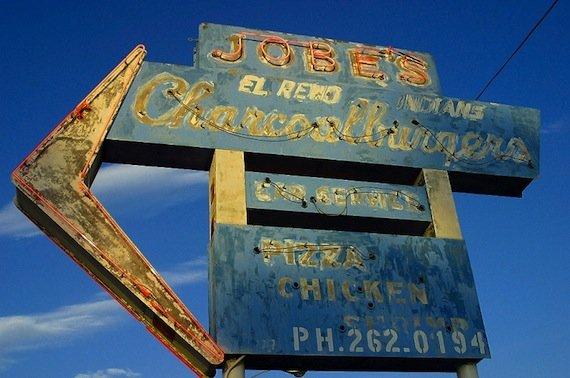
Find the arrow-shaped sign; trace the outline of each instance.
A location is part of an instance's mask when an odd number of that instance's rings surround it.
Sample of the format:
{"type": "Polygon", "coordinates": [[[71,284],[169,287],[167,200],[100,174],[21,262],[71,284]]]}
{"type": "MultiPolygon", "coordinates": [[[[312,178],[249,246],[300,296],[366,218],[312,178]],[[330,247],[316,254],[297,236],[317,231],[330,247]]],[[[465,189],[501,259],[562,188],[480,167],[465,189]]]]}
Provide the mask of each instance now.
{"type": "Polygon", "coordinates": [[[16,205],[74,260],[100,284],[171,351],[200,376],[209,376],[215,374],[215,366],[223,363],[224,353],[191,313],[94,196],[89,187],[101,163],[100,147],[132,81],[139,70],[146,52],[144,46],[139,45],[98,85],[85,98],[35,149],[13,172],[12,179],[17,188],[16,205]]]}

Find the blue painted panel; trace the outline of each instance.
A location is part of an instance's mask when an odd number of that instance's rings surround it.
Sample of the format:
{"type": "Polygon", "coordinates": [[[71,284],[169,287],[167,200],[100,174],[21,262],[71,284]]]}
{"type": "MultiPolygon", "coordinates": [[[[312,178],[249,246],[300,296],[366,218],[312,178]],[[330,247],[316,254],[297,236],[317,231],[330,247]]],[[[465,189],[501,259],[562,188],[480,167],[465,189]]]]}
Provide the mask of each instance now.
{"type": "MultiPolygon", "coordinates": [[[[350,43],[321,38],[245,28],[207,23],[200,25],[200,30],[196,62],[196,67],[203,69],[219,69],[226,70],[234,68],[264,76],[277,76],[299,81],[318,81],[336,85],[341,84],[352,84],[370,88],[380,93],[389,90],[411,93],[427,93],[436,94],[440,92],[439,80],[434,61],[430,54],[398,49],[393,49],[390,58],[380,58],[377,64],[378,68],[386,74],[386,80],[371,79],[354,74],[354,57],[351,58],[351,51],[359,51],[363,50],[373,56],[388,51],[388,47],[382,46],[373,46],[360,43],[350,43]],[[291,51],[291,60],[285,66],[276,66],[269,63],[260,55],[260,42],[267,38],[274,36],[280,37],[287,42],[291,51]],[[331,72],[321,72],[310,69],[310,49],[308,45],[310,41],[320,43],[325,43],[332,48],[333,54],[332,58],[336,63],[336,69],[331,72]],[[425,71],[429,79],[425,84],[419,85],[409,84],[405,81],[399,79],[403,69],[398,67],[398,61],[406,56],[412,56],[419,59],[427,65],[425,71]],[[236,49],[231,45],[229,37],[237,34],[243,36],[243,54],[241,58],[233,63],[212,56],[212,51],[217,50],[228,52],[236,49]]],[[[278,57],[282,55],[284,51],[271,44],[266,48],[271,54],[278,57]]]]}
{"type": "Polygon", "coordinates": [[[246,178],[247,208],[323,214],[333,216],[341,215],[367,217],[413,220],[431,222],[431,215],[427,199],[425,187],[397,185],[378,183],[298,176],[253,172],[246,172],[246,178]]]}
{"type": "Polygon", "coordinates": [[[288,356],[357,357],[389,357],[423,359],[436,358],[446,361],[460,359],[480,359],[490,356],[472,274],[464,241],[417,237],[250,226],[231,226],[217,223],[210,250],[210,332],[228,354],[278,356],[286,360],[288,356]]]}
{"type": "Polygon", "coordinates": [[[539,113],[533,109],[478,102],[468,102],[435,96],[402,95],[396,92],[383,93],[347,85],[330,97],[314,94],[326,86],[316,86],[311,101],[303,91],[304,100],[277,96],[282,79],[251,75],[235,70],[224,72],[218,70],[202,71],[191,67],[145,62],[132,86],[108,136],[110,140],[181,146],[230,149],[273,154],[421,168],[426,168],[520,178],[534,178],[538,173],[539,149],[539,113]]]}

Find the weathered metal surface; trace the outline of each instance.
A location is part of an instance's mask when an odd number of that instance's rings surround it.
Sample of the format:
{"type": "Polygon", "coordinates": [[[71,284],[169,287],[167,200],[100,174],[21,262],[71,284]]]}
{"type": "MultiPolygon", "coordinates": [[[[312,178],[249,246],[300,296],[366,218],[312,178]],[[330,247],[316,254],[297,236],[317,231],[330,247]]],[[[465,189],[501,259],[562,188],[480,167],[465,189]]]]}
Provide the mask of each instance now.
{"type": "Polygon", "coordinates": [[[246,204],[245,173],[245,165],[243,152],[239,151],[216,150],[213,157],[209,173],[209,202],[210,234],[212,233],[215,223],[223,223],[228,224],[243,225],[247,224],[246,204]]]}
{"type": "Polygon", "coordinates": [[[489,356],[484,328],[464,241],[419,237],[308,230],[253,226],[234,226],[218,224],[212,241],[210,255],[210,332],[228,354],[246,354],[246,365],[254,366],[264,356],[278,356],[282,368],[294,366],[296,356],[310,356],[302,362],[305,369],[326,369],[323,359],[341,369],[372,369],[384,359],[409,359],[410,365],[420,368],[431,359],[438,359],[438,370],[452,370],[461,361],[470,360],[475,361],[489,356]]]}
{"type": "Polygon", "coordinates": [[[433,220],[433,236],[440,238],[462,239],[462,235],[460,226],[451,189],[447,172],[436,170],[424,169],[422,173],[422,178],[425,184],[433,220]]]}
{"type": "Polygon", "coordinates": [[[401,219],[432,222],[425,187],[396,185],[378,183],[320,178],[252,172],[246,172],[247,208],[319,214],[327,216],[348,216],[401,219]]]}
{"type": "Polygon", "coordinates": [[[403,94],[392,91],[382,92],[357,86],[343,86],[340,96],[326,97],[326,86],[308,84],[300,99],[288,98],[282,88],[285,79],[250,74],[237,70],[199,70],[189,67],[145,62],[128,94],[107,139],[119,143],[121,149],[129,148],[125,144],[136,144],[195,147],[201,150],[218,148],[283,156],[326,159],[331,162],[343,161],[404,167],[440,169],[462,174],[464,191],[480,191],[480,186],[470,184],[483,175],[494,178],[485,192],[501,192],[501,184],[516,181],[516,188],[510,194],[517,195],[538,173],[539,149],[539,116],[537,110],[480,102],[470,102],[428,95],[403,94]]]}
{"type": "Polygon", "coordinates": [[[52,131],[11,175],[17,191],[16,205],[75,261],[181,360],[199,375],[213,375],[214,367],[223,361],[223,352],[195,318],[93,195],[89,187],[100,163],[99,151],[103,140],[146,53],[144,46],[138,46],[52,131]]]}
{"type": "MultiPolygon", "coordinates": [[[[450,190],[517,196],[539,173],[539,114],[537,110],[441,97],[434,61],[429,54],[204,23],[201,28],[196,68],[158,63],[143,63],[144,47],[136,48],[24,161],[11,176],[17,187],[16,205],[179,358],[200,375],[212,375],[224,360],[223,352],[123,232],[88,189],[104,156],[98,153],[112,122],[117,118],[106,139],[109,160],[211,169],[211,220],[213,233],[210,257],[210,326],[215,337],[230,355],[246,354],[249,367],[345,370],[420,370],[449,371],[490,356],[473,281],[450,190]],[[377,217],[421,223],[411,234],[422,234],[433,216],[433,235],[457,240],[399,236],[363,233],[249,226],[250,210],[284,212],[295,216],[348,214],[365,219],[377,217]],[[380,181],[378,175],[354,175],[352,170],[387,170],[385,176],[401,174],[388,182],[412,184],[422,169],[426,188],[370,183],[365,184],[388,191],[401,190],[406,196],[372,196],[357,204],[350,189],[363,183],[277,174],[285,173],[380,181]],[[244,173],[248,163],[255,169],[274,173],[244,173]]],[[[347,224],[335,223],[330,229],[349,229],[347,224]]]]}
{"type": "Polygon", "coordinates": [[[383,92],[389,90],[411,93],[440,93],[439,82],[434,60],[429,54],[404,50],[391,47],[373,46],[357,43],[349,43],[327,39],[223,25],[205,23],[200,25],[200,30],[196,66],[203,69],[220,69],[225,70],[237,68],[263,76],[277,76],[302,82],[315,80],[335,86],[346,84],[354,84],[383,92]]]}

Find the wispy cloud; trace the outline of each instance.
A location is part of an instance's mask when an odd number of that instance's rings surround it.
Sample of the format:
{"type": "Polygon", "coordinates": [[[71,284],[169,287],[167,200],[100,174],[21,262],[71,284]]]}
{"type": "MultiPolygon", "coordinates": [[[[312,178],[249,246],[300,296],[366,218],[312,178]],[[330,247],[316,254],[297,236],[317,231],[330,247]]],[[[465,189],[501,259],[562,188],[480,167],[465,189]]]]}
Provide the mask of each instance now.
{"type": "Polygon", "coordinates": [[[200,282],[207,280],[207,260],[204,258],[199,258],[182,263],[168,270],[160,272],[168,283],[173,286],[180,286],[200,282]]]}
{"type": "Polygon", "coordinates": [[[17,362],[15,359],[5,356],[0,355],[0,373],[4,372],[4,371],[8,370],[9,367],[17,362]]]}
{"type": "MultiPolygon", "coordinates": [[[[15,355],[34,349],[51,348],[68,344],[78,339],[97,331],[115,326],[125,319],[124,312],[114,300],[108,299],[100,299],[99,295],[96,300],[88,302],[64,306],[48,312],[0,317],[0,373],[16,362],[15,355]]],[[[171,286],[179,287],[207,280],[207,261],[203,258],[197,258],[192,260],[186,261],[160,271],[163,276],[171,286]]],[[[111,368],[90,373],[83,373],[75,377],[95,377],[120,376],[120,369],[111,368]]],[[[126,370],[124,371],[130,374],[138,374],[126,370]]],[[[139,375],[126,375],[121,376],[134,377],[139,375]]]]}
{"type": "Polygon", "coordinates": [[[541,128],[541,133],[544,134],[556,134],[564,132],[567,127],[567,122],[564,120],[560,119],[560,120],[550,123],[544,124],[541,128]]]}
{"type": "Polygon", "coordinates": [[[75,375],[75,378],[101,378],[122,377],[140,377],[142,374],[136,373],[129,369],[117,368],[106,368],[108,369],[99,370],[95,372],[82,373],[75,375]]]}
{"type": "Polygon", "coordinates": [[[27,238],[41,234],[41,231],[25,216],[19,211],[13,203],[9,203],[0,208],[0,236],[10,236],[16,238],[27,238]]]}
{"type": "Polygon", "coordinates": [[[125,165],[110,165],[102,168],[96,177],[92,189],[96,194],[102,198],[109,197],[114,201],[119,201],[125,199],[131,200],[142,195],[146,197],[152,194],[161,194],[161,198],[172,196],[177,197],[176,190],[185,189],[194,185],[207,183],[208,177],[206,172],[168,168],[143,166],[125,165]]]}
{"type": "Polygon", "coordinates": [[[0,317],[0,362],[9,363],[13,361],[9,356],[16,353],[36,349],[65,344],[75,339],[86,335],[103,328],[117,323],[120,319],[119,305],[114,300],[106,299],[61,307],[51,311],[41,313],[0,317]]]}
{"type": "MultiPolygon", "coordinates": [[[[148,216],[157,213],[151,209],[159,210],[180,202],[191,200],[193,195],[196,196],[206,192],[202,190],[190,191],[190,187],[207,183],[208,177],[206,172],[156,167],[124,165],[110,165],[102,168],[96,178],[92,189],[100,200],[106,204],[121,204],[128,211],[138,211],[148,216]],[[144,212],[139,208],[144,207],[144,212]]],[[[41,234],[40,230],[16,208],[13,203],[7,203],[0,210],[0,236],[7,236],[17,238],[27,238],[41,234]]]]}

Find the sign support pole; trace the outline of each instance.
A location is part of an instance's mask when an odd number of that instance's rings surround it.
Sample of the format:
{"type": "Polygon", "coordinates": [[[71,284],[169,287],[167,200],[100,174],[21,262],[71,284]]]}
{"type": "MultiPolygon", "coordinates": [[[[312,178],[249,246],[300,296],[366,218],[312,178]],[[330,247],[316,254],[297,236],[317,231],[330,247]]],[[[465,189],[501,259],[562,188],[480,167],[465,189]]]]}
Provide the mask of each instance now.
{"type": "Polygon", "coordinates": [[[223,374],[223,378],[245,378],[245,364],[243,360],[243,356],[238,358],[229,359],[224,363],[223,374]]]}
{"type": "Polygon", "coordinates": [[[459,366],[459,367],[457,371],[457,377],[460,378],[478,378],[478,373],[477,368],[475,364],[466,364],[459,366]]]}
{"type": "MultiPolygon", "coordinates": [[[[436,238],[462,239],[460,226],[452,194],[449,178],[447,171],[428,169],[423,169],[422,171],[432,215],[433,223],[432,232],[436,238]]],[[[478,378],[478,374],[476,364],[472,363],[467,363],[458,367],[457,374],[457,378],[478,378]]]]}
{"type": "MultiPolygon", "coordinates": [[[[244,153],[241,151],[235,151],[215,149],[209,173],[210,232],[211,236],[217,223],[239,225],[247,225],[245,181],[245,166],[244,153]]],[[[223,373],[223,378],[245,378],[245,365],[243,356],[238,358],[229,359],[224,362],[223,373]]]]}
{"type": "Polygon", "coordinates": [[[247,221],[245,183],[245,168],[244,153],[241,151],[235,151],[216,149],[214,153],[209,173],[210,217],[210,232],[211,236],[216,223],[239,225],[246,225],[247,221]]]}

